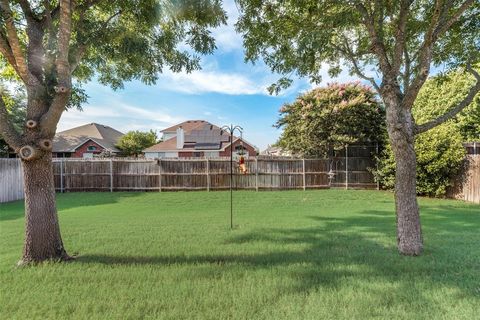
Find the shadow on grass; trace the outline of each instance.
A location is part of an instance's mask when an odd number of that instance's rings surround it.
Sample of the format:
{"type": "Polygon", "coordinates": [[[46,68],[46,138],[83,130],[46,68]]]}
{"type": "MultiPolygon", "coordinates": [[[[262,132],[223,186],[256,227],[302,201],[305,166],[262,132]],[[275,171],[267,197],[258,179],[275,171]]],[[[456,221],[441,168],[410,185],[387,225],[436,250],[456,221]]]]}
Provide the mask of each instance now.
{"type": "MultiPolygon", "coordinates": [[[[113,256],[106,254],[85,255],[78,257],[78,262],[111,265],[126,265],[191,266],[210,265],[218,271],[218,267],[222,267],[221,272],[230,273],[238,272],[238,268],[255,271],[276,269],[279,277],[284,276],[295,280],[295,284],[285,288],[286,291],[291,290],[303,292],[325,288],[336,288],[359,285],[365,287],[379,283],[386,283],[390,285],[371,288],[378,291],[378,295],[388,294],[392,287],[408,292],[409,300],[420,304],[424,299],[421,287],[432,289],[444,286],[461,290],[465,296],[479,297],[480,281],[471,279],[480,279],[480,270],[478,266],[480,255],[478,229],[480,225],[480,216],[474,207],[456,208],[453,214],[450,208],[424,206],[425,215],[424,228],[428,240],[424,255],[419,257],[406,257],[398,254],[395,241],[395,217],[393,212],[385,211],[366,210],[354,216],[346,217],[329,217],[311,216],[314,225],[307,228],[275,228],[261,229],[229,238],[225,246],[242,246],[242,254],[215,254],[156,256],[113,256]],[[258,248],[262,248],[264,244],[268,244],[269,252],[259,252],[258,248]],[[444,233],[451,233],[451,237],[445,237],[444,233]]],[[[214,276],[214,270],[210,274],[203,269],[198,271],[197,277],[214,276]]]]}
{"type": "MultiPolygon", "coordinates": [[[[56,193],[57,209],[61,215],[62,210],[67,210],[79,207],[99,206],[103,205],[116,203],[123,199],[136,197],[141,195],[141,192],[112,192],[114,193],[106,192],[80,192],[76,193],[56,193]]],[[[24,200],[19,200],[17,201],[1,204],[0,205],[0,221],[16,220],[24,217],[24,200]]]]}

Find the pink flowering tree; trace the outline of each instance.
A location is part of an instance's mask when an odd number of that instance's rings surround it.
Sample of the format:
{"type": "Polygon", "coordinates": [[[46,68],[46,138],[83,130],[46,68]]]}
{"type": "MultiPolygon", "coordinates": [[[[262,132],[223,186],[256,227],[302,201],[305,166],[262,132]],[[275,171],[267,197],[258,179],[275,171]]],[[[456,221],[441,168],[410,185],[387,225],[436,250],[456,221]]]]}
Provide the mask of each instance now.
{"type": "Polygon", "coordinates": [[[341,149],[348,144],[361,144],[382,143],[386,135],[385,126],[385,113],[375,96],[375,94],[370,88],[359,83],[334,83],[327,86],[314,89],[301,95],[292,103],[283,105],[280,110],[280,118],[275,125],[279,128],[283,128],[283,132],[278,142],[280,146],[296,154],[304,156],[314,156],[321,157],[326,156],[331,149],[341,149]]]}

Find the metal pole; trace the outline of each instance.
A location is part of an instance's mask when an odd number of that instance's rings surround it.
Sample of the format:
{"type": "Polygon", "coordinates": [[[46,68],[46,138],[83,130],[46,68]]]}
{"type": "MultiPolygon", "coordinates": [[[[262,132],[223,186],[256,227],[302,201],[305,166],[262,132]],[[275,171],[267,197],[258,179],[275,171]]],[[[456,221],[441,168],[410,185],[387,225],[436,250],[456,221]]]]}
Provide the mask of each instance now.
{"type": "Polygon", "coordinates": [[[376,163],[377,179],[377,190],[380,190],[380,185],[378,177],[379,166],[378,162],[379,154],[379,145],[377,141],[376,146],[376,153],[377,159],[376,163]]]}
{"type": "Polygon", "coordinates": [[[61,159],[60,162],[60,190],[62,194],[64,191],[64,187],[63,185],[64,183],[63,178],[64,180],[63,173],[63,165],[64,159],[61,159]]]}
{"type": "Polygon", "coordinates": [[[158,172],[159,179],[159,192],[162,192],[162,171],[161,158],[158,159],[159,173],[158,172]]]}
{"type": "Polygon", "coordinates": [[[258,156],[256,156],[255,159],[255,172],[256,176],[255,177],[255,181],[256,191],[258,192],[259,189],[258,184],[258,156]]]}
{"type": "Polygon", "coordinates": [[[109,163],[110,165],[110,192],[113,192],[113,161],[111,158],[109,163]]]}
{"type": "Polygon", "coordinates": [[[346,145],[345,152],[346,152],[345,159],[345,175],[346,173],[345,181],[346,189],[348,189],[348,145],[346,145]]]}
{"type": "Polygon", "coordinates": [[[231,202],[230,211],[230,215],[231,229],[233,229],[233,152],[234,144],[233,146],[234,130],[238,130],[241,135],[243,132],[243,128],[239,126],[235,126],[232,124],[229,126],[225,126],[220,129],[224,130],[230,133],[230,204],[231,202]]]}
{"type": "Polygon", "coordinates": [[[207,156],[206,161],[206,170],[207,178],[206,176],[207,182],[207,191],[210,191],[210,182],[209,165],[209,160],[207,156]]]}
{"type": "Polygon", "coordinates": [[[64,191],[65,193],[68,189],[68,180],[67,165],[68,161],[69,160],[65,159],[64,168],[64,191]]]}
{"type": "Polygon", "coordinates": [[[230,190],[231,210],[231,229],[233,229],[233,187],[232,189],[233,183],[233,126],[231,126],[231,132],[230,156],[230,190]]]}
{"type": "Polygon", "coordinates": [[[306,183],[305,168],[305,160],[303,157],[302,161],[303,173],[303,189],[305,192],[306,188],[306,183]]]}

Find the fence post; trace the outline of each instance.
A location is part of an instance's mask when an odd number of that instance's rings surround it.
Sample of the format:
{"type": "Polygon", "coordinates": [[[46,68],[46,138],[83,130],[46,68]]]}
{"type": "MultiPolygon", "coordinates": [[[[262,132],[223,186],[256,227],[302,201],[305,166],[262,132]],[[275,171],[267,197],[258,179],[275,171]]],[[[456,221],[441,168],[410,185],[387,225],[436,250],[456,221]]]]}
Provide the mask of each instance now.
{"type": "Polygon", "coordinates": [[[348,189],[348,145],[346,145],[345,150],[345,175],[346,173],[345,182],[345,188],[348,189]]]}
{"type": "Polygon", "coordinates": [[[256,190],[258,193],[259,188],[258,183],[258,156],[256,156],[255,159],[255,182],[256,190]]]}
{"type": "Polygon", "coordinates": [[[161,158],[158,159],[159,172],[158,170],[159,182],[159,192],[162,192],[162,171],[161,158]]]}
{"type": "Polygon", "coordinates": [[[376,146],[376,158],[377,156],[376,163],[377,179],[377,190],[380,190],[380,185],[378,176],[379,172],[378,174],[379,168],[379,160],[378,162],[379,156],[379,145],[377,141],[376,146]]]}
{"type": "Polygon", "coordinates": [[[63,173],[63,165],[64,159],[61,159],[60,162],[60,192],[63,193],[64,191],[64,185],[63,178],[64,180],[63,173]]]}
{"type": "Polygon", "coordinates": [[[473,145],[474,152],[473,153],[475,156],[477,154],[476,150],[477,146],[476,147],[476,142],[474,142],[473,145]]]}
{"type": "Polygon", "coordinates": [[[209,164],[209,159],[207,156],[206,161],[206,173],[207,177],[206,175],[207,183],[207,192],[211,191],[210,190],[210,181],[209,164]]]}
{"type": "Polygon", "coordinates": [[[111,159],[109,160],[110,174],[110,192],[113,192],[113,159],[111,159]]]}
{"type": "Polygon", "coordinates": [[[305,165],[305,158],[302,159],[303,180],[303,189],[305,192],[306,188],[306,180],[305,165]]]}
{"type": "Polygon", "coordinates": [[[64,179],[63,183],[64,185],[63,187],[65,193],[68,189],[68,182],[67,184],[68,179],[67,166],[68,160],[66,159],[64,159],[64,169],[63,167],[64,172],[63,177],[64,175],[64,179]]]}

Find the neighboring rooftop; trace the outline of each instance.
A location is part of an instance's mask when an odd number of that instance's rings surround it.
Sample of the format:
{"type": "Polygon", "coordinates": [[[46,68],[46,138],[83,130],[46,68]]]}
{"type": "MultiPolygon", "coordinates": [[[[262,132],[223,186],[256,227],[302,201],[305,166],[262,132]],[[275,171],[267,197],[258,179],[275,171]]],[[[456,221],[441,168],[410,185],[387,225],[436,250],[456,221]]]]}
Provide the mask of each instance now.
{"type": "Polygon", "coordinates": [[[97,143],[106,149],[115,152],[119,152],[115,145],[123,135],[123,133],[108,126],[95,123],[87,124],[57,133],[53,141],[53,152],[74,152],[76,148],[82,145],[89,140],[91,140],[97,143]]]}
{"type": "Polygon", "coordinates": [[[211,125],[210,123],[204,120],[189,120],[178,124],[165,129],[160,132],[176,132],[176,130],[180,127],[186,131],[190,131],[196,128],[205,124],[211,125]]]}
{"type": "MultiPolygon", "coordinates": [[[[222,131],[221,128],[206,121],[202,120],[190,120],[171,127],[164,130],[161,132],[172,132],[181,127],[184,131],[184,143],[182,148],[177,148],[177,138],[176,136],[162,142],[144,150],[146,152],[177,151],[192,151],[215,150],[222,150],[230,144],[230,136],[226,131],[222,131]]],[[[239,138],[234,136],[234,142],[239,138]]]]}

